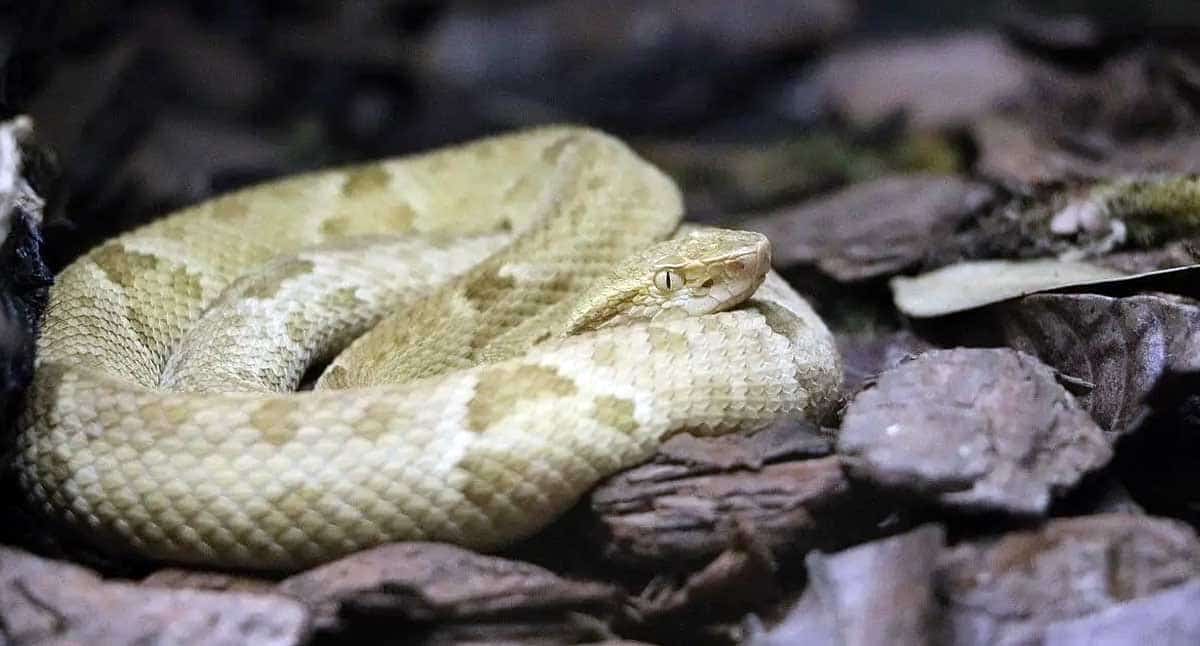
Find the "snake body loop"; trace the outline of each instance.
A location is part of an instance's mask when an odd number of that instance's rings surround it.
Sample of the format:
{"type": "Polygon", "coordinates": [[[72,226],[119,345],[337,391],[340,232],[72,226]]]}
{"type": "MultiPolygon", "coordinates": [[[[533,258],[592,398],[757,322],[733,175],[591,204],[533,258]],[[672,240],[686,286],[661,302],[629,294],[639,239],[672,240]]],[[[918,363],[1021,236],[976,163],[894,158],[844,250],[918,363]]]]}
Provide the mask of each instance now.
{"type": "Polygon", "coordinates": [[[552,127],[496,137],[411,157],[291,177],[201,203],[102,244],[64,270],[51,292],[34,381],[18,431],[15,467],[30,504],[111,553],[211,566],[295,570],[391,540],[441,540],[488,551],[538,532],[602,478],[647,459],[664,439],[679,431],[712,434],[761,426],[782,415],[820,416],[835,403],[841,372],[829,332],[803,301],[772,273],[749,301],[733,311],[685,316],[706,299],[718,309],[734,304],[724,286],[762,254],[693,260],[638,256],[675,234],[684,249],[704,236],[678,233],[682,204],[675,184],[615,139],[584,128],[552,127]],[[311,363],[333,360],[312,392],[292,392],[311,363]]]}

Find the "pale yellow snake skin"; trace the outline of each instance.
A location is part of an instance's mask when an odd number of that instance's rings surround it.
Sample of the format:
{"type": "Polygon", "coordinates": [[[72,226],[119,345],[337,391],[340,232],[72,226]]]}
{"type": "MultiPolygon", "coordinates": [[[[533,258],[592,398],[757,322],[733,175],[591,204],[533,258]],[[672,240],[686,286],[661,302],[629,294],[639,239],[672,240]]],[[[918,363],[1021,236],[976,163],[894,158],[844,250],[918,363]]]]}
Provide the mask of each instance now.
{"type": "Polygon", "coordinates": [[[681,199],[673,183],[615,139],[584,128],[551,127],[491,138],[418,156],[292,177],[208,201],[106,242],[62,271],[51,294],[34,381],[19,429],[16,468],[29,501],[61,524],[114,554],[213,566],[294,570],[391,540],[439,540],[490,551],[537,532],[608,475],[647,459],[664,439],[679,431],[712,434],[761,426],[782,415],[821,416],[835,403],[840,380],[839,362],[827,328],[783,281],[770,273],[753,300],[732,311],[685,317],[668,297],[686,294],[717,300],[719,288],[710,282],[762,259],[762,249],[730,260],[712,274],[688,258],[654,258],[644,249],[673,235],[696,247],[704,234],[680,235],[681,199]],[[309,364],[327,361],[354,338],[312,391],[292,392],[309,364]]]}

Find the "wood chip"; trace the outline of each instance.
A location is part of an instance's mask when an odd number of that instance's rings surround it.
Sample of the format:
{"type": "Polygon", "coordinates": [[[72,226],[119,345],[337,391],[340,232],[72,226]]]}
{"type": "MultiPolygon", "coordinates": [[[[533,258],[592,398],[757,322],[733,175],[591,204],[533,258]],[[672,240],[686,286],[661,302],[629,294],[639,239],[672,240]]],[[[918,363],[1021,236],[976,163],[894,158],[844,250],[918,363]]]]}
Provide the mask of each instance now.
{"type": "Polygon", "coordinates": [[[282,595],[159,588],[119,582],[106,582],[89,570],[69,563],[48,560],[10,548],[0,547],[0,644],[83,644],[130,645],[155,644],[238,645],[250,643],[268,646],[305,644],[309,634],[309,613],[303,605],[282,595]]]}
{"type": "Polygon", "coordinates": [[[875,385],[861,392],[848,406],[838,443],[838,452],[852,458],[856,473],[879,485],[913,493],[940,504],[977,510],[1000,510],[1018,514],[1044,514],[1054,495],[1064,492],[1087,473],[1106,464],[1113,455],[1106,436],[1057,380],[1053,371],[1031,356],[1007,349],[933,350],[880,375],[875,385]]]}

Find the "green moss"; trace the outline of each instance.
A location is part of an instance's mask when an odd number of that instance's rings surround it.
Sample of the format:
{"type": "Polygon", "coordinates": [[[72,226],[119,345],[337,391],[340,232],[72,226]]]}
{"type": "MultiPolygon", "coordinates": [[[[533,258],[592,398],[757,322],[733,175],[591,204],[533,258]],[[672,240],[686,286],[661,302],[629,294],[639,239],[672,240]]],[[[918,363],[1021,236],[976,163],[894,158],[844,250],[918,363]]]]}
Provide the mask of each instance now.
{"type": "Polygon", "coordinates": [[[1098,186],[1092,194],[1107,217],[1123,221],[1127,229],[1130,239],[1139,246],[1152,246],[1174,239],[1200,236],[1200,178],[1193,176],[1172,176],[1166,177],[1116,181],[1098,186]]]}

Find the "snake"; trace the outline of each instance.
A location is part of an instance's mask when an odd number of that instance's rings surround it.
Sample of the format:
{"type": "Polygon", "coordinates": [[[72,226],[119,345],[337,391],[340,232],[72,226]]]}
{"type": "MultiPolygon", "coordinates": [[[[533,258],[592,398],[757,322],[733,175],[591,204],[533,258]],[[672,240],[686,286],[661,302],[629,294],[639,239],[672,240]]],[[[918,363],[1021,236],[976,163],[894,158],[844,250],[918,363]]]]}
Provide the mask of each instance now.
{"type": "Polygon", "coordinates": [[[586,126],[556,125],[505,133],[396,158],[300,173],[216,196],[101,242],[62,270],[52,286],[11,462],[24,498],[43,518],[109,555],[200,566],[292,572],[392,541],[442,541],[481,551],[499,551],[544,529],[608,476],[650,459],[663,441],[682,432],[708,436],[761,428],[784,416],[821,418],[837,403],[842,371],[831,334],[813,310],[770,266],[769,244],[761,235],[685,224],[682,193],[671,179],[618,138],[586,126]]]}

